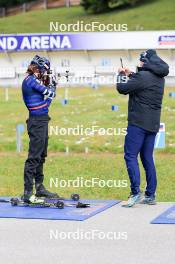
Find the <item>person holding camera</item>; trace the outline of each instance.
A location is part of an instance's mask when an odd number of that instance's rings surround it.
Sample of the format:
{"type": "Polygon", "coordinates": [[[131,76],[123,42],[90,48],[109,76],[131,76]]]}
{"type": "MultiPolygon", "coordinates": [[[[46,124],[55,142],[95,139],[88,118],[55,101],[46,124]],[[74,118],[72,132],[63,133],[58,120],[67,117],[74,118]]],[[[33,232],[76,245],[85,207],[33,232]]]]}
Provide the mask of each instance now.
{"type": "Polygon", "coordinates": [[[151,205],[156,204],[155,195],[157,184],[156,170],[153,157],[153,153],[156,134],[159,131],[162,102],[164,91],[165,81],[164,77],[168,75],[169,71],[169,67],[157,54],[155,50],[150,49],[140,54],[140,66],[137,73],[133,73],[127,68],[119,68],[119,72],[117,84],[117,89],[120,94],[129,95],[128,112],[128,121],[127,134],[125,138],[124,156],[131,185],[131,193],[128,201],[125,207],[131,207],[140,202],[142,203],[151,205]],[[142,198],[140,190],[140,174],[138,162],[138,157],[139,153],[146,175],[146,180],[147,184],[144,197],[142,198]],[[129,78],[126,80],[126,76],[129,78]]]}

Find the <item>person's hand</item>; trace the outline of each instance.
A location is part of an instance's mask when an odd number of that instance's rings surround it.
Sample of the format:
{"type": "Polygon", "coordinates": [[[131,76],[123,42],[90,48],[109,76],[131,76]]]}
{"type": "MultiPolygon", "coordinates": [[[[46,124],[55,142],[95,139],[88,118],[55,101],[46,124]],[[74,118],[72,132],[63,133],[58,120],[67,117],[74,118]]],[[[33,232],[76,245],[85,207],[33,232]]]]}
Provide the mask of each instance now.
{"type": "Polygon", "coordinates": [[[125,73],[125,68],[120,67],[118,70],[118,73],[125,73]]]}
{"type": "Polygon", "coordinates": [[[131,70],[129,68],[125,68],[125,73],[128,77],[131,73],[131,70]]]}
{"type": "Polygon", "coordinates": [[[132,73],[131,72],[129,68],[123,67],[125,68],[120,67],[118,70],[119,73],[123,73],[128,76],[132,73]]]}

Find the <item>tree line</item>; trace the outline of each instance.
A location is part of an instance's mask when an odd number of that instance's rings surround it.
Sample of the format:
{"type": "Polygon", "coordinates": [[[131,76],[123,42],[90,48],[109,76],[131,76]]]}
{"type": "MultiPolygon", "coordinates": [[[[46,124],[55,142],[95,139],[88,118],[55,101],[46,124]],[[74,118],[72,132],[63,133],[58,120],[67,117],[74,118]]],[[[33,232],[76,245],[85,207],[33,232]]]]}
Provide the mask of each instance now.
{"type": "MultiPolygon", "coordinates": [[[[81,0],[81,4],[87,12],[92,13],[100,13],[108,11],[124,6],[133,6],[137,4],[138,2],[142,2],[145,0],[81,0]]],[[[0,7],[5,7],[5,8],[13,6],[20,5],[24,3],[27,3],[35,0],[0,0],[0,7]]]]}
{"type": "Polygon", "coordinates": [[[34,0],[7,0],[9,1],[5,0],[0,0],[0,5],[1,9],[3,6],[5,8],[14,6],[23,4],[24,3],[30,2],[34,0]]]}
{"type": "Polygon", "coordinates": [[[142,2],[145,0],[81,0],[81,4],[84,8],[84,9],[90,13],[100,13],[112,10],[112,9],[116,9],[123,6],[133,6],[137,4],[138,2],[142,2]]]}

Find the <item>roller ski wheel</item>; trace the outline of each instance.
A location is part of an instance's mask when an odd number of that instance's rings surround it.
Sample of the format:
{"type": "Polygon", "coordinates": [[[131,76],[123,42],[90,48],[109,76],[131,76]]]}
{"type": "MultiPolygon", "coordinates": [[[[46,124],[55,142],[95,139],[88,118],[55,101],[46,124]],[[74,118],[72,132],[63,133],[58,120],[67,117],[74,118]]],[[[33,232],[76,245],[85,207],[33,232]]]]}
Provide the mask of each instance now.
{"type": "Polygon", "coordinates": [[[17,206],[19,203],[20,202],[18,198],[11,198],[11,200],[10,201],[12,206],[17,206]]]}
{"type": "Polygon", "coordinates": [[[59,200],[56,204],[56,207],[59,209],[64,209],[64,202],[60,201],[59,200]]]}
{"type": "Polygon", "coordinates": [[[80,195],[78,194],[72,194],[71,197],[72,200],[75,201],[79,201],[80,199],[80,195]]]}

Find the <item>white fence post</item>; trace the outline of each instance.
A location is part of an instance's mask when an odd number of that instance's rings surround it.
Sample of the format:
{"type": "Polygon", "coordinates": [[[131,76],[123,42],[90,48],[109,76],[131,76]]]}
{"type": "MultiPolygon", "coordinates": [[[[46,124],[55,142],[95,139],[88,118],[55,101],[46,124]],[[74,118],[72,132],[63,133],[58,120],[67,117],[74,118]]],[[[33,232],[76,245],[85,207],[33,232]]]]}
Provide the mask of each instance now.
{"type": "Polygon", "coordinates": [[[19,154],[23,149],[22,140],[22,135],[24,132],[25,128],[23,124],[18,124],[16,127],[16,149],[19,154]]]}
{"type": "Polygon", "coordinates": [[[66,7],[70,7],[70,0],[65,0],[66,2],[66,7]]]}
{"type": "Polygon", "coordinates": [[[23,12],[26,13],[27,9],[27,3],[23,3],[22,8],[23,12]]]}
{"type": "Polygon", "coordinates": [[[88,154],[89,152],[89,148],[87,147],[85,147],[85,154],[88,154]]]}
{"type": "Polygon", "coordinates": [[[6,102],[9,101],[9,90],[6,86],[5,91],[5,100],[6,102]]]}
{"type": "Polygon", "coordinates": [[[1,9],[0,7],[0,14],[1,12],[0,17],[5,17],[6,15],[6,10],[3,6],[1,9]]]}
{"type": "Polygon", "coordinates": [[[67,145],[65,151],[67,155],[68,155],[70,151],[68,146],[67,145]]]}
{"type": "Polygon", "coordinates": [[[48,0],[44,0],[44,9],[47,9],[48,7],[48,0]]]}

